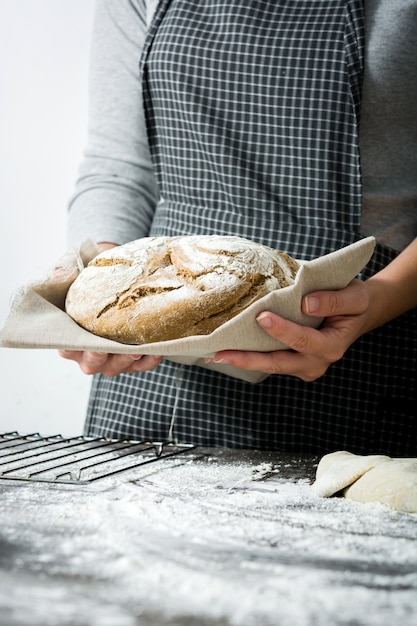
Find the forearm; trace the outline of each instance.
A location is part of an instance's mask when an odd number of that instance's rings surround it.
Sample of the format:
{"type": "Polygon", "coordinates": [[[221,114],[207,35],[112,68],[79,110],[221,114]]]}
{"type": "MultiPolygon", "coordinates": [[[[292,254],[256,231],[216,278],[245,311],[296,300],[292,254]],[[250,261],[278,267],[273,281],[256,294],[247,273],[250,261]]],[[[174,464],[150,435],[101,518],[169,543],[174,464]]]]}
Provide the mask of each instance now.
{"type": "Polygon", "coordinates": [[[417,237],[397,258],[382,270],[366,281],[366,285],[369,291],[370,299],[370,308],[366,326],[363,332],[367,332],[388,322],[409,310],[417,306],[417,237]]]}
{"type": "Polygon", "coordinates": [[[75,190],[69,204],[68,235],[70,246],[77,246],[87,237],[100,241],[114,241],[122,243],[148,235],[158,195],[154,173],[150,158],[142,106],[141,84],[139,74],[139,61],[146,29],[144,3],[139,0],[98,0],[92,40],[90,75],[88,139],[75,190]]]}

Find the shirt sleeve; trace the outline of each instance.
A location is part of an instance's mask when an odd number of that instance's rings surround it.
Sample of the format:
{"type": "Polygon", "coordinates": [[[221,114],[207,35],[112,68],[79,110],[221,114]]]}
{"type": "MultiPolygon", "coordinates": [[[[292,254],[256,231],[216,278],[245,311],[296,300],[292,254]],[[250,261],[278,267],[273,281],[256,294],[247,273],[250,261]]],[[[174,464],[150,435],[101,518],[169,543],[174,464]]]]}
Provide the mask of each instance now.
{"type": "Polygon", "coordinates": [[[89,118],[87,144],[73,195],[69,203],[68,228],[68,241],[71,246],[77,246],[88,237],[98,242],[107,241],[120,244],[148,235],[158,197],[158,192],[150,157],[142,105],[142,97],[139,73],[139,62],[146,29],[146,9],[144,0],[98,0],[93,27],[90,67],[89,106],[89,118]]]}

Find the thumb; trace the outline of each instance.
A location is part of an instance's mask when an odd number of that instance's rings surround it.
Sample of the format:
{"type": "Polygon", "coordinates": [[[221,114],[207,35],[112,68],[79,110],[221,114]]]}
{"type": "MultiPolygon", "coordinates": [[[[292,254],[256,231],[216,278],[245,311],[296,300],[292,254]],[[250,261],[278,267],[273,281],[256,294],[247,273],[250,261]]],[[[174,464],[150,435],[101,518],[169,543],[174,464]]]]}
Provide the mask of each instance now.
{"type": "Polygon", "coordinates": [[[335,291],[317,292],[306,295],[303,299],[302,304],[302,308],[303,312],[310,316],[317,317],[325,317],[343,314],[345,311],[346,307],[344,295],[341,292],[335,291]]]}
{"type": "Polygon", "coordinates": [[[310,316],[319,317],[326,317],[340,315],[349,315],[360,314],[366,309],[367,303],[367,299],[363,283],[358,280],[354,280],[345,288],[338,290],[313,292],[303,297],[301,306],[304,313],[310,316]]]}

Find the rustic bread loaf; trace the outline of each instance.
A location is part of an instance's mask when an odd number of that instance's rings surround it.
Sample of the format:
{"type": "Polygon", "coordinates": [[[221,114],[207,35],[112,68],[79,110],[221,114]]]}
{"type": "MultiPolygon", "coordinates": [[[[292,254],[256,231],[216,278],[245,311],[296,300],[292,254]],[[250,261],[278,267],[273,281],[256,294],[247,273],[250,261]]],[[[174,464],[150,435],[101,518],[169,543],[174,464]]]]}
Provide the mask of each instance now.
{"type": "Polygon", "coordinates": [[[66,312],[81,326],[94,334],[124,343],[139,344],[176,339],[187,336],[208,334],[243,310],[256,300],[273,290],[291,285],[298,269],[297,262],[284,253],[239,237],[210,235],[204,236],[153,237],[140,239],[106,251],[94,258],[71,285],[66,298],[66,312]]]}

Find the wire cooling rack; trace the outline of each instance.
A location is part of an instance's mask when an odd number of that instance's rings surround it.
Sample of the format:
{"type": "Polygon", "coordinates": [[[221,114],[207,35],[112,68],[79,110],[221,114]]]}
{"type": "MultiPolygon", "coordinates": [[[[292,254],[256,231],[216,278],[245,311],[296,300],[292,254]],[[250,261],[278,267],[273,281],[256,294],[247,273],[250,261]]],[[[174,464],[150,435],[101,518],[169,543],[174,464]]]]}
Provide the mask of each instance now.
{"type": "Polygon", "coordinates": [[[0,434],[0,480],[13,480],[43,482],[78,485],[86,484],[163,459],[191,452],[196,447],[191,445],[180,445],[169,442],[148,442],[125,440],[111,440],[103,438],[88,438],[83,436],[67,437],[58,434],[45,437],[37,433],[23,435],[14,431],[0,434]]]}

